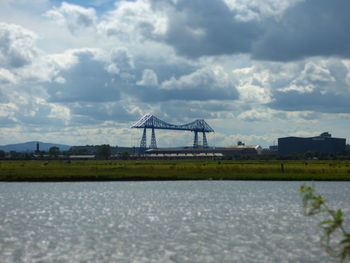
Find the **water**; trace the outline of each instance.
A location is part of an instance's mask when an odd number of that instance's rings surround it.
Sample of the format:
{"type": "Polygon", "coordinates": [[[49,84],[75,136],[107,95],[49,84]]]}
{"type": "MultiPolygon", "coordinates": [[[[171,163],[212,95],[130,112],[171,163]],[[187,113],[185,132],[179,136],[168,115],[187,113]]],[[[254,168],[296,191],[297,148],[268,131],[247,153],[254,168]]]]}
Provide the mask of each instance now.
{"type": "MultiPolygon", "coordinates": [[[[170,262],[335,262],[319,246],[319,230],[316,225],[321,221],[320,217],[306,217],[301,214],[300,197],[297,192],[301,182],[215,181],[179,182],[120,182],[68,183],[0,183],[0,263],[15,262],[159,262],[163,263],[170,262]]],[[[314,184],[318,191],[330,200],[330,206],[343,209],[348,219],[350,212],[350,182],[318,182],[314,184]]]]}

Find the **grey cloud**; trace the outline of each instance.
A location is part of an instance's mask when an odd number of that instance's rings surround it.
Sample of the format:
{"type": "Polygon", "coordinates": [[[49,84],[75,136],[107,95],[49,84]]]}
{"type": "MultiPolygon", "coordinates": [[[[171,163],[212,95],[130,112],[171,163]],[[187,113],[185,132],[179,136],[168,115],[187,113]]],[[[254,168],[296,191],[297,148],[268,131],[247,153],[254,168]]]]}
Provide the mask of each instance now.
{"type": "MultiPolygon", "coordinates": [[[[194,58],[196,57],[237,53],[245,53],[250,51],[253,42],[259,36],[260,26],[256,21],[248,21],[246,22],[235,20],[234,15],[223,1],[201,0],[186,1],[180,0],[169,9],[165,9],[168,13],[168,29],[166,33],[161,39],[170,45],[174,47],[177,52],[181,55],[194,58]]],[[[156,3],[153,8],[157,8],[156,3]]]]}
{"type": "Polygon", "coordinates": [[[115,64],[116,64],[117,68],[123,72],[126,71],[128,71],[134,68],[134,63],[133,58],[126,49],[122,48],[118,48],[111,50],[110,58],[111,62],[115,64]]]}
{"type": "Polygon", "coordinates": [[[18,68],[30,64],[37,54],[37,51],[34,44],[36,38],[35,34],[30,31],[23,28],[17,25],[12,24],[0,23],[0,67],[9,68],[18,68]]]}
{"type": "Polygon", "coordinates": [[[328,94],[323,94],[318,90],[308,93],[300,93],[296,91],[280,92],[275,92],[274,96],[275,100],[271,103],[267,105],[274,109],[284,110],[289,111],[305,111],[307,110],[320,112],[325,113],[350,113],[350,94],[344,95],[339,95],[327,93],[328,94]]]}
{"type": "Polygon", "coordinates": [[[135,70],[134,59],[129,53],[127,49],[123,48],[115,48],[110,52],[107,64],[108,64],[105,68],[107,72],[111,73],[113,77],[113,81],[119,88],[123,87],[125,88],[123,84],[129,83],[127,84],[134,83],[135,81],[135,75],[134,77],[135,70]]]}
{"type": "Polygon", "coordinates": [[[50,96],[49,100],[52,102],[66,102],[89,101],[91,102],[116,101],[120,99],[120,93],[118,85],[121,85],[121,80],[119,76],[110,73],[105,70],[106,65],[105,62],[100,61],[95,58],[93,53],[86,51],[79,51],[74,54],[78,58],[78,62],[71,67],[62,71],[59,75],[64,79],[63,83],[54,82],[49,85],[48,92],[50,96]]]}
{"type": "Polygon", "coordinates": [[[0,86],[0,103],[5,103],[9,102],[9,99],[6,93],[6,92],[5,88],[4,91],[0,86]]]}
{"type": "Polygon", "coordinates": [[[90,103],[86,104],[78,103],[69,106],[73,115],[73,122],[95,124],[105,121],[130,122],[137,119],[138,115],[134,113],[128,111],[125,106],[120,103],[90,103]]]}
{"type": "Polygon", "coordinates": [[[159,108],[155,113],[160,119],[176,124],[182,124],[190,122],[196,119],[206,119],[220,118],[222,114],[226,114],[225,118],[232,110],[232,106],[229,104],[224,104],[219,101],[205,102],[183,101],[170,101],[166,102],[160,103],[159,108]]]}
{"type": "MultiPolygon", "coordinates": [[[[143,32],[145,36],[157,41],[162,41],[173,47],[178,54],[192,58],[207,56],[242,53],[251,54],[253,58],[258,60],[287,61],[295,60],[313,56],[329,56],[350,57],[350,30],[349,26],[350,22],[349,12],[350,8],[350,0],[321,0],[295,1],[283,10],[279,15],[262,16],[257,19],[250,19],[246,20],[236,19],[244,15],[247,10],[240,8],[229,8],[223,1],[201,0],[188,1],[180,0],[175,2],[169,1],[164,5],[164,1],[152,0],[153,8],[158,11],[162,10],[168,17],[168,29],[164,35],[154,35],[151,24],[147,26],[143,25],[143,32]]],[[[259,9],[249,5],[244,8],[254,8],[250,11],[260,13],[259,9]]]]}
{"type": "Polygon", "coordinates": [[[7,116],[0,116],[0,119],[1,127],[12,127],[16,125],[17,123],[12,119],[7,116]]]}
{"type": "Polygon", "coordinates": [[[24,116],[18,116],[18,121],[22,124],[26,125],[41,126],[64,127],[64,121],[61,119],[52,117],[44,116],[40,114],[37,112],[35,115],[31,116],[30,115],[24,116]]]}
{"type": "Polygon", "coordinates": [[[253,54],[253,58],[265,60],[286,61],[294,60],[312,56],[329,56],[350,57],[350,27],[349,29],[350,19],[349,13],[350,7],[350,1],[346,0],[310,0],[303,1],[286,10],[280,21],[274,21],[271,23],[265,23],[266,32],[259,41],[254,44],[253,54]]]}

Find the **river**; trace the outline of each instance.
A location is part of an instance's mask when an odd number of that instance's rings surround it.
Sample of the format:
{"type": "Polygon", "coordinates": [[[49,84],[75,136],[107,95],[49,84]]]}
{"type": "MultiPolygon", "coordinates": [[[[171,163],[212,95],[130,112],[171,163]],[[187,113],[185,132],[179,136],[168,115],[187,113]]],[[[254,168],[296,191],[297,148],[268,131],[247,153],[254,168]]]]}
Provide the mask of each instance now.
{"type": "MultiPolygon", "coordinates": [[[[301,199],[297,191],[302,182],[232,181],[175,181],[171,182],[93,182],[61,183],[0,183],[0,263],[25,262],[205,262],[335,262],[319,246],[320,229],[316,225],[323,219],[319,216],[308,217],[302,216],[301,199]]],[[[328,199],[331,207],[342,208],[348,219],[350,215],[350,182],[317,182],[313,184],[318,191],[328,199]]]]}

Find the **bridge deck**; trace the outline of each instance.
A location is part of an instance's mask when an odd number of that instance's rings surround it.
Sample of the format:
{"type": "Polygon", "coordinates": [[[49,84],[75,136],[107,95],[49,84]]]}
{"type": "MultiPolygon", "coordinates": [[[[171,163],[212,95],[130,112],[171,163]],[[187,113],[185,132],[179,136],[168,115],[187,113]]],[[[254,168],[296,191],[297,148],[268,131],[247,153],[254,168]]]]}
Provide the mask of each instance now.
{"type": "Polygon", "coordinates": [[[185,124],[181,125],[176,125],[165,122],[152,115],[148,114],[147,114],[134,124],[131,128],[150,128],[157,129],[178,130],[184,130],[202,132],[214,132],[214,130],[203,120],[196,120],[190,123],[185,124]]]}

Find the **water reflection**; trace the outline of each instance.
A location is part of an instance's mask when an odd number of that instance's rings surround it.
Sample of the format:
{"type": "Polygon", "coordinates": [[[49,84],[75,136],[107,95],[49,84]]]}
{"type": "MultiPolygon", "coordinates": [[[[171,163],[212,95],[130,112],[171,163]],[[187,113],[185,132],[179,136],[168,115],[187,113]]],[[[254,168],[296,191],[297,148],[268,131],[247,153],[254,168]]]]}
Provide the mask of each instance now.
{"type": "MultiPolygon", "coordinates": [[[[321,220],[302,216],[298,189],[301,183],[297,182],[283,182],[202,181],[198,182],[127,182],[61,183],[0,183],[0,262],[189,262],[333,262],[319,247],[317,223],[321,220]]],[[[316,183],[316,188],[330,200],[331,206],[344,208],[345,215],[349,215],[350,183],[326,182],[328,183],[316,183]]]]}

